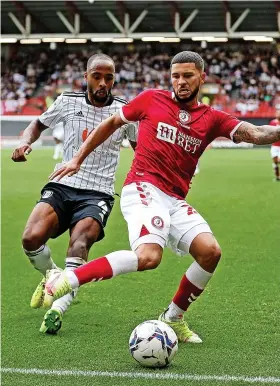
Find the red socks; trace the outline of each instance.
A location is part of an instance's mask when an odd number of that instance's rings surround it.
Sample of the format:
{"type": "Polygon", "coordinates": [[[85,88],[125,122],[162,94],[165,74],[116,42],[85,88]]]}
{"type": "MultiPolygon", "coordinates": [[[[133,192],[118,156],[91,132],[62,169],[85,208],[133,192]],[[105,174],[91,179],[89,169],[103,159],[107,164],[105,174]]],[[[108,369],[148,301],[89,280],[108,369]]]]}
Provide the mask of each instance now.
{"type": "Polygon", "coordinates": [[[104,280],[112,278],[113,274],[113,273],[111,265],[106,257],[101,257],[86,264],[74,270],[74,272],[78,279],[80,285],[93,281],[97,281],[104,280]]]}

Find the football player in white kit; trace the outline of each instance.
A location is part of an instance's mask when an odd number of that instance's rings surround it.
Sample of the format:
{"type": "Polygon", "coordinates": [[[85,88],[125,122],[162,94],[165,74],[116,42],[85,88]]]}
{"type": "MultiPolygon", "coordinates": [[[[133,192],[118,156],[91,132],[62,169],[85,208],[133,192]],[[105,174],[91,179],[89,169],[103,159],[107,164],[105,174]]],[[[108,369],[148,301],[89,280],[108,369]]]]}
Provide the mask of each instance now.
{"type": "MultiPolygon", "coordinates": [[[[114,203],[114,189],[115,173],[119,160],[120,147],[125,136],[129,139],[134,149],[136,145],[136,126],[132,124],[125,124],[110,136],[105,142],[89,155],[83,164],[79,173],[72,177],[66,177],[58,182],[49,182],[42,188],[40,200],[34,208],[27,222],[22,238],[22,246],[31,263],[43,276],[32,297],[30,304],[32,308],[39,308],[42,304],[46,271],[57,267],[51,257],[51,252],[46,243],[51,238],[56,238],[69,229],[70,240],[66,254],[65,269],[70,270],[78,267],[87,261],[89,251],[92,245],[104,237],[104,229],[114,203]]],[[[68,92],[61,94],[45,113],[31,123],[25,130],[20,145],[13,151],[12,160],[16,162],[26,162],[26,155],[32,151],[31,145],[40,137],[43,131],[49,127],[53,129],[59,123],[64,123],[64,147],[62,164],[57,164],[55,170],[74,156],[89,134],[95,128],[105,119],[112,115],[125,105],[126,101],[111,94],[115,76],[115,67],[114,62],[109,56],[102,54],[97,54],[90,57],[87,63],[87,69],[84,76],[87,81],[87,91],[78,93],[68,92]]],[[[55,302],[52,307],[45,315],[40,331],[44,333],[54,333],[60,329],[62,321],[62,316],[71,303],[76,293],[72,292],[55,302]]]]}

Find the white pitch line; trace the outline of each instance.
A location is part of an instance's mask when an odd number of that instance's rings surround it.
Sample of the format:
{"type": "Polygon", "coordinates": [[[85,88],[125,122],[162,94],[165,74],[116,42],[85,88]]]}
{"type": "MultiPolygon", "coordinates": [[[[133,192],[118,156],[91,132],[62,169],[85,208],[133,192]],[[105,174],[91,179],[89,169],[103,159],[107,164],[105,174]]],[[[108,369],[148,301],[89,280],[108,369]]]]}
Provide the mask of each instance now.
{"type": "Polygon", "coordinates": [[[6,373],[30,375],[29,374],[35,375],[54,376],[71,376],[78,377],[82,376],[87,377],[107,377],[114,378],[118,377],[123,378],[143,379],[178,380],[208,381],[229,382],[242,382],[262,384],[273,384],[280,383],[280,378],[272,377],[262,377],[264,376],[252,377],[248,376],[212,375],[186,374],[166,373],[133,372],[101,371],[64,370],[52,370],[42,369],[6,368],[2,368],[0,372],[6,373]]]}

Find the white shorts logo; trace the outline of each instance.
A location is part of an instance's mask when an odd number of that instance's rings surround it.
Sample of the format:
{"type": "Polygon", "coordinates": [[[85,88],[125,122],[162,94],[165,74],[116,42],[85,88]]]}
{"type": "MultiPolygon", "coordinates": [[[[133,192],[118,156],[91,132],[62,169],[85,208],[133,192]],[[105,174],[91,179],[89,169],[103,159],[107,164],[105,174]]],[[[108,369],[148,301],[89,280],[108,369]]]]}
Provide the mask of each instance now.
{"type": "Polygon", "coordinates": [[[42,197],[43,198],[45,199],[51,197],[53,195],[53,191],[51,191],[47,190],[43,192],[42,197]]]}
{"type": "Polygon", "coordinates": [[[159,229],[162,229],[164,225],[163,219],[160,217],[158,216],[154,216],[156,217],[153,217],[151,221],[153,226],[159,229]]]}

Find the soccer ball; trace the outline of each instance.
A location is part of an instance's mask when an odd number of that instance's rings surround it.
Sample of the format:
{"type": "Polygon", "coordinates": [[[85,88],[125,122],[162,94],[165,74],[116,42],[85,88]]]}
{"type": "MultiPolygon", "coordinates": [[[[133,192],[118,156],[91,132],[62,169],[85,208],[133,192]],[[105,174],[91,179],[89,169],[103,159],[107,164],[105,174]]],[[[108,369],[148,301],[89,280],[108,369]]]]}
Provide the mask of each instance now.
{"type": "Polygon", "coordinates": [[[164,367],[170,364],[178,350],[178,339],[173,329],[164,322],[156,320],[148,320],[138,325],[132,332],[129,341],[129,349],[131,354],[135,360],[145,367],[164,367]]]}

